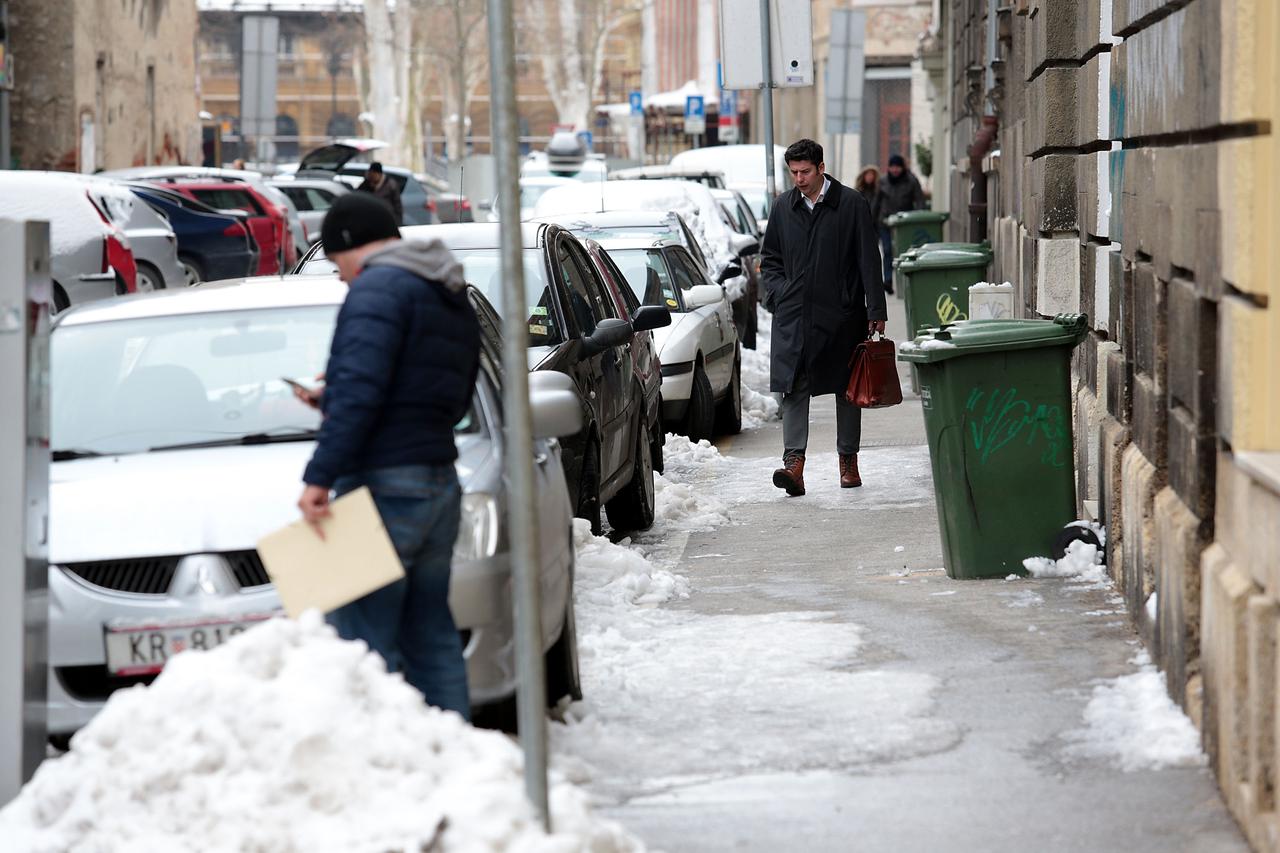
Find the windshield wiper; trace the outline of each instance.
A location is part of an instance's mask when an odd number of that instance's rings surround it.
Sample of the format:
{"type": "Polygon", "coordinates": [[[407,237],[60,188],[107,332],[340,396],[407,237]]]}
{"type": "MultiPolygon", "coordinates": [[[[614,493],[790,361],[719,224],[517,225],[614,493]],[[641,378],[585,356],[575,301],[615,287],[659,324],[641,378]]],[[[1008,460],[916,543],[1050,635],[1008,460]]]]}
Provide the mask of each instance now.
{"type": "Polygon", "coordinates": [[[104,456],[102,452],[84,449],[59,449],[51,451],[51,461],[65,461],[104,456]]]}
{"type": "Polygon", "coordinates": [[[197,449],[230,446],[244,446],[294,442],[315,440],[319,430],[308,429],[285,432],[262,432],[227,438],[154,446],[147,449],[152,452],[187,449],[197,449]]]}

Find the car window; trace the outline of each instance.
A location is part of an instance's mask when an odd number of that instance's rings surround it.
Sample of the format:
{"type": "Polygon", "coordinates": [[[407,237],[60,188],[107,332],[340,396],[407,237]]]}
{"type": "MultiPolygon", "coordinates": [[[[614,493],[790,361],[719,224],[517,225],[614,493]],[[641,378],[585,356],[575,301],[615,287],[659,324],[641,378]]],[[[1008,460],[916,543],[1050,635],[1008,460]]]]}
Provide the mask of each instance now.
{"type": "Polygon", "coordinates": [[[691,269],[692,262],[686,253],[675,247],[667,248],[666,254],[673,277],[680,290],[687,291],[697,285],[704,283],[691,269]]]}
{"type": "Polygon", "coordinates": [[[609,255],[621,271],[633,295],[644,305],[664,305],[671,310],[681,310],[680,296],[661,249],[624,249],[610,251],[609,255]]]}
{"type": "Polygon", "coordinates": [[[686,224],[681,220],[680,225],[684,235],[684,245],[697,263],[701,266],[705,268],[707,265],[705,257],[702,252],[697,240],[686,224]]]}
{"type": "Polygon", "coordinates": [[[312,187],[305,188],[305,196],[310,207],[309,209],[316,211],[324,211],[329,209],[332,205],[335,199],[335,194],[327,191],[312,187]]]}
{"type": "Polygon", "coordinates": [[[636,293],[632,289],[628,280],[606,250],[598,249],[599,267],[623,302],[629,315],[633,315],[640,307],[641,303],[636,293]]]}
{"type": "Polygon", "coordinates": [[[232,188],[221,188],[217,189],[195,189],[191,190],[192,195],[200,201],[216,209],[225,210],[243,210],[254,215],[261,215],[263,211],[251,194],[244,190],[232,188]]]}
{"type": "Polygon", "coordinates": [[[305,190],[297,187],[282,187],[281,190],[293,203],[299,212],[307,212],[313,210],[311,203],[305,190]]]}
{"type": "MultiPolygon", "coordinates": [[[[553,346],[565,340],[565,331],[561,329],[542,259],[542,252],[537,249],[525,249],[523,253],[526,302],[530,346],[553,346]]],[[[454,250],[454,257],[463,264],[465,280],[483,294],[501,316],[504,312],[500,250],[495,248],[454,250]]]]}
{"type": "Polygon", "coordinates": [[[562,279],[565,283],[569,301],[568,309],[580,333],[584,336],[589,336],[594,333],[598,320],[603,318],[598,307],[594,304],[598,297],[598,293],[593,293],[595,286],[575,255],[571,250],[569,240],[561,239],[556,252],[556,259],[562,279]]]}

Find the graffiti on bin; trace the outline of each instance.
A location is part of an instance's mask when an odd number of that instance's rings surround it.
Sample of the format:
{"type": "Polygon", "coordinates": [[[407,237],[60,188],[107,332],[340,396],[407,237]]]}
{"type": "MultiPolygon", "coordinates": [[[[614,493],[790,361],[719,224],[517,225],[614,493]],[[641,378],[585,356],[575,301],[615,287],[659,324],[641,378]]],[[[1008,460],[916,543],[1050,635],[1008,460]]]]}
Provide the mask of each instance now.
{"type": "Polygon", "coordinates": [[[959,306],[955,303],[950,293],[944,293],[938,297],[936,305],[936,312],[940,323],[945,325],[959,321],[968,319],[967,314],[961,310],[959,306]]]}
{"type": "Polygon", "coordinates": [[[968,437],[982,464],[986,464],[994,454],[1014,441],[1022,438],[1028,448],[1040,441],[1045,445],[1039,461],[1054,468],[1065,467],[1071,447],[1070,436],[1061,407],[1033,403],[1020,397],[1017,388],[987,390],[980,387],[972,390],[966,403],[965,416],[968,437]]]}

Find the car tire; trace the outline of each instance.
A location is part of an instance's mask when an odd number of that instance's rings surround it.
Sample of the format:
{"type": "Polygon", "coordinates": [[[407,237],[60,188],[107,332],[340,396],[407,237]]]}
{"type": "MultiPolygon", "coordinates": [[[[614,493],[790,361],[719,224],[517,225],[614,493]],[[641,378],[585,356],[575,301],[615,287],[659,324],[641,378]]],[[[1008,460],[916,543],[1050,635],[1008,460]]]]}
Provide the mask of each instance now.
{"type": "Polygon", "coordinates": [[[753,299],[750,302],[750,312],[747,322],[747,329],[742,344],[746,348],[752,350],[756,350],[757,346],[758,320],[758,313],[756,307],[757,300],[753,299]]]}
{"type": "Polygon", "coordinates": [[[583,697],[581,683],[574,599],[574,571],[571,563],[569,591],[561,634],[546,655],[546,698],[548,707],[553,708],[566,696],[572,701],[581,701],[583,697]]]}
{"type": "Polygon", "coordinates": [[[659,474],[664,473],[665,468],[664,455],[665,434],[661,420],[661,401],[659,401],[659,419],[651,428],[651,457],[654,471],[659,474]]]}
{"type": "Polygon", "coordinates": [[[145,262],[137,262],[136,292],[150,292],[165,289],[166,285],[163,277],[155,267],[145,262]]]}
{"type": "Polygon", "coordinates": [[[180,256],[179,260],[185,274],[187,286],[192,286],[205,280],[204,271],[198,262],[188,256],[180,256]]]}
{"type": "Polygon", "coordinates": [[[650,440],[650,432],[642,420],[636,432],[633,471],[631,479],[621,491],[606,504],[606,513],[611,526],[615,532],[643,531],[653,526],[655,514],[655,489],[650,440]]]}
{"type": "Polygon", "coordinates": [[[589,439],[583,458],[574,516],[589,521],[593,535],[600,535],[602,531],[600,516],[600,497],[601,481],[599,447],[596,441],[589,439]]]}
{"type": "Polygon", "coordinates": [[[684,432],[690,440],[696,442],[703,439],[710,440],[713,436],[715,420],[715,403],[712,387],[700,361],[695,364],[690,399],[686,416],[684,432]]]}
{"type": "Polygon", "coordinates": [[[741,386],[741,360],[739,355],[735,358],[728,390],[724,398],[717,407],[716,416],[716,429],[719,434],[736,435],[742,431],[741,386]]]}

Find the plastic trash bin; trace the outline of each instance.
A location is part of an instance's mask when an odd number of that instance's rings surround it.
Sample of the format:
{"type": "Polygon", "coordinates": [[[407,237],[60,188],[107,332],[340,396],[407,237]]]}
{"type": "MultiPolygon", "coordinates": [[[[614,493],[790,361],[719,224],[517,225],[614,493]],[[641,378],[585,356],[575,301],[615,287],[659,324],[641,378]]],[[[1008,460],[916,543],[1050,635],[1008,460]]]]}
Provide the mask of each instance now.
{"type": "Polygon", "coordinates": [[[910,247],[893,260],[893,276],[895,291],[902,299],[905,286],[904,277],[900,270],[900,264],[907,260],[913,260],[925,252],[944,249],[985,253],[990,261],[993,257],[993,251],[989,243],[985,242],[980,243],[966,242],[941,242],[929,243],[918,246],[910,247]]]}
{"type": "Polygon", "coordinates": [[[984,252],[970,250],[940,249],[922,252],[912,259],[904,259],[899,267],[903,277],[903,290],[909,334],[915,335],[922,329],[968,319],[968,287],[985,279],[991,256],[984,252]]]}
{"type": "Polygon", "coordinates": [[[893,214],[886,219],[886,225],[890,228],[895,258],[908,248],[942,240],[942,226],[949,216],[946,212],[927,210],[912,210],[893,214]]]}
{"type": "Polygon", "coordinates": [[[940,329],[931,329],[900,348],[899,359],[913,364],[918,371],[947,576],[962,579],[1024,574],[1023,558],[1050,554],[1059,532],[1076,517],[1070,369],[1072,350],[1085,336],[1088,326],[1085,315],[1061,315],[1053,320],[1005,320],[965,321],[940,329]]]}

